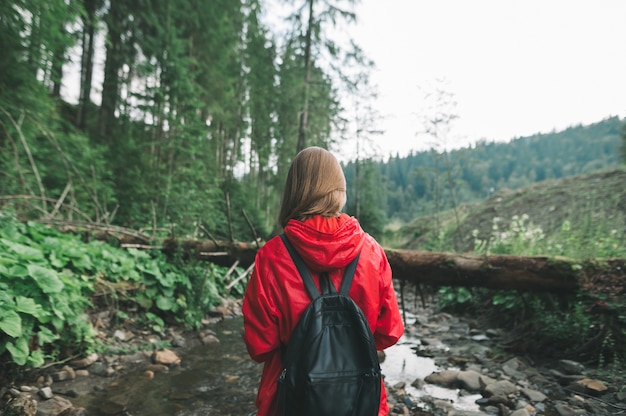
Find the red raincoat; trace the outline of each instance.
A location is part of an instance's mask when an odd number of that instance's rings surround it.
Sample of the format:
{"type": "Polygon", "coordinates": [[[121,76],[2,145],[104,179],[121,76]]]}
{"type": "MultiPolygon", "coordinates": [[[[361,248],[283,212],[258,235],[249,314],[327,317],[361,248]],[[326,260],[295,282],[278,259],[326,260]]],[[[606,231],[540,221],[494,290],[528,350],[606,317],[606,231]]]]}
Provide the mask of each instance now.
{"type": "MultiPolygon", "coordinates": [[[[344,269],[357,254],[361,254],[349,294],[362,310],[373,333],[377,349],[382,350],[396,343],[404,331],[392,282],[391,270],[382,247],[370,236],[364,232],[355,218],[344,214],[336,218],[314,217],[304,221],[290,220],[283,231],[307,265],[319,289],[319,274],[324,271],[328,272],[335,286],[339,288],[344,269]]],[[[302,314],[311,301],[296,267],[280,237],[274,237],[259,250],[255,260],[255,267],[247,288],[243,304],[244,326],[244,339],[251,358],[264,364],[256,402],[259,416],[273,416],[277,414],[277,383],[282,367],[280,350],[282,344],[287,345],[291,334],[302,314]]],[[[382,382],[379,416],[386,416],[389,412],[384,385],[382,382]]]]}

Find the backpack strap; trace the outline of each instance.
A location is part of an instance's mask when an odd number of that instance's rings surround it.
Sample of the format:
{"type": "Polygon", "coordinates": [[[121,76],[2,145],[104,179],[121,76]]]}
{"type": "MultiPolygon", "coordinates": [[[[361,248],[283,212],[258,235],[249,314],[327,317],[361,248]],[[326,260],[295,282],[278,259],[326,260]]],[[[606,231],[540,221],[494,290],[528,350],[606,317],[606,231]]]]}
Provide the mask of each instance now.
{"type": "MultiPolygon", "coordinates": [[[[320,296],[320,293],[317,289],[309,271],[301,257],[290,242],[283,232],[280,236],[289,252],[304,282],[306,288],[313,300],[320,296]]],[[[345,270],[342,280],[339,293],[340,294],[347,296],[352,282],[360,255],[360,252],[348,265],[345,270]]],[[[323,272],[321,276],[320,286],[323,294],[334,294],[338,293],[327,272],[323,272]]]]}
{"type": "Polygon", "coordinates": [[[313,301],[320,296],[320,292],[317,289],[309,271],[308,270],[304,262],[299,254],[295,249],[288,239],[284,234],[279,234],[284,243],[301,276],[307,290],[313,301]]]}
{"type": "Polygon", "coordinates": [[[356,268],[360,256],[360,252],[349,264],[346,268],[344,274],[340,288],[339,293],[343,295],[347,296],[354,276],[356,268]]]}

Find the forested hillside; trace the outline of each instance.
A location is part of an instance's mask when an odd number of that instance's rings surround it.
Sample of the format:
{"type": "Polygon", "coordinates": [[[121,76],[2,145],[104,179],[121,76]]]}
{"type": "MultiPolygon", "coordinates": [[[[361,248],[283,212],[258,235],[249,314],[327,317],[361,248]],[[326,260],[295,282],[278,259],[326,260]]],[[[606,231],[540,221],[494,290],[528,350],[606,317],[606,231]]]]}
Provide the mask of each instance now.
{"type": "MultiPolygon", "coordinates": [[[[365,207],[377,206],[379,214],[386,213],[389,219],[411,220],[417,217],[449,209],[464,203],[480,201],[506,189],[512,190],[549,179],[557,179],[591,172],[605,168],[618,166],[621,162],[620,149],[623,140],[621,134],[624,122],[617,117],[611,117],[594,124],[574,126],[563,131],[518,138],[507,143],[481,142],[472,147],[454,150],[446,153],[431,151],[418,152],[405,157],[393,157],[381,162],[366,162],[361,170],[369,171],[369,180],[375,181],[377,191],[365,207]]],[[[354,183],[355,163],[349,163],[346,168],[348,181],[354,183]]]]}
{"type": "MultiPolygon", "coordinates": [[[[288,30],[276,34],[265,22],[266,4],[263,0],[192,2],[185,0],[159,0],[150,2],[86,0],[1,1],[0,11],[0,209],[15,213],[21,219],[105,224],[148,230],[155,236],[169,235],[247,241],[276,232],[276,217],[286,170],[298,149],[312,145],[336,149],[343,140],[369,140],[366,127],[376,118],[366,110],[375,93],[367,78],[372,64],[356,45],[344,45],[327,36],[332,26],[354,22],[353,0],[294,2],[288,30]],[[357,105],[359,132],[349,131],[353,122],[338,98],[349,97],[357,105]]],[[[366,230],[379,237],[389,220],[407,220],[485,198],[505,188],[513,189],[549,178],[558,178],[617,165],[622,120],[613,117],[589,126],[576,126],[561,132],[516,139],[509,143],[479,143],[474,147],[445,152],[433,150],[381,161],[366,159],[346,165],[350,196],[347,211],[360,219],[366,230]]]]}
{"type": "Polygon", "coordinates": [[[116,224],[136,229],[145,228],[169,233],[243,240],[254,238],[244,218],[248,217],[260,235],[266,237],[273,227],[286,167],[300,148],[313,145],[330,147],[343,126],[338,94],[350,94],[357,80],[365,82],[369,64],[356,45],[344,46],[325,35],[330,27],[354,21],[353,1],[304,1],[293,5],[288,31],[278,34],[264,23],[266,2],[260,0],[191,2],[187,0],[157,0],[146,3],[132,0],[14,0],[0,3],[0,208],[17,210],[21,218],[44,218],[116,224]],[[77,91],[78,100],[72,100],[71,91],[77,91]],[[342,64],[342,74],[332,69],[342,64]]]}

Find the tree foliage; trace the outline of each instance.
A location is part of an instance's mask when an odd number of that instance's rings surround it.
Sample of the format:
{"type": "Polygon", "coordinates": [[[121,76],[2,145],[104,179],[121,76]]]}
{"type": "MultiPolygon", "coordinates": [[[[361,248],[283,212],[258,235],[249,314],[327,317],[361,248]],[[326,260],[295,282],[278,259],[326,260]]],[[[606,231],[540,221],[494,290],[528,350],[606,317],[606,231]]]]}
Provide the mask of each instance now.
{"type": "MultiPolygon", "coordinates": [[[[481,201],[504,189],[517,189],[537,182],[588,173],[619,165],[619,150],[623,121],[615,116],[593,124],[573,126],[562,131],[517,138],[508,143],[482,142],[470,147],[443,152],[432,149],[427,151],[412,153],[405,157],[395,156],[377,163],[379,172],[387,179],[385,189],[387,205],[384,210],[390,219],[394,218],[406,221],[452,208],[456,205],[447,187],[447,183],[443,181],[437,194],[437,172],[440,177],[446,177],[450,171],[453,175],[456,203],[460,204],[481,201]],[[445,156],[449,159],[447,163],[438,163],[445,156]],[[434,197],[439,194],[439,203],[434,197]]],[[[349,163],[346,170],[349,186],[355,182],[349,163]]]]}
{"type": "MultiPolygon", "coordinates": [[[[225,238],[225,228],[249,232],[241,210],[257,221],[258,233],[265,237],[274,227],[283,178],[297,148],[299,115],[307,78],[308,113],[307,144],[329,147],[340,111],[337,96],[337,83],[329,74],[317,52],[307,57],[302,25],[297,24],[279,40],[265,22],[264,4],[261,0],[196,2],[185,0],[77,0],[25,1],[15,0],[0,5],[1,40],[0,75],[0,193],[23,218],[56,217],[113,223],[130,227],[166,228],[177,233],[190,233],[203,227],[225,238]],[[78,76],[62,76],[77,66],[78,76]],[[67,91],[78,91],[76,104],[67,91]],[[233,204],[226,204],[227,195],[233,204]]],[[[322,47],[324,13],[315,16],[313,52],[322,47]]]]}

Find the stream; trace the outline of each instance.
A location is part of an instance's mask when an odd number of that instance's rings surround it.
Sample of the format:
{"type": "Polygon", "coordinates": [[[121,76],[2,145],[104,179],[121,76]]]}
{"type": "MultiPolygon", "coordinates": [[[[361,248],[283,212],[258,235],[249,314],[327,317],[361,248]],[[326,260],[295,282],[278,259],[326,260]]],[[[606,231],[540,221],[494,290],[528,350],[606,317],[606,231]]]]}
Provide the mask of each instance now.
{"type": "MultiPolygon", "coordinates": [[[[159,416],[254,415],[256,410],[254,402],[262,365],[256,363],[249,358],[242,339],[243,321],[241,316],[216,323],[213,329],[221,342],[195,347],[181,355],[182,363],[168,372],[156,373],[153,378],[146,377],[143,371],[130,372],[97,391],[74,399],[76,405],[84,407],[89,415],[102,416],[117,415],[140,416],[159,416]]],[[[387,384],[392,386],[401,382],[406,383],[405,392],[415,398],[425,395],[453,401],[457,409],[476,411],[479,407],[473,402],[481,395],[459,396],[458,390],[426,384],[421,390],[410,385],[417,378],[422,379],[438,369],[433,359],[418,356],[415,351],[420,341],[416,338],[404,335],[396,345],[386,350],[386,357],[381,366],[387,384]]],[[[407,316],[409,325],[416,320],[413,316],[407,316]]]]}

